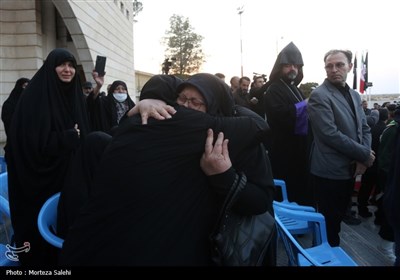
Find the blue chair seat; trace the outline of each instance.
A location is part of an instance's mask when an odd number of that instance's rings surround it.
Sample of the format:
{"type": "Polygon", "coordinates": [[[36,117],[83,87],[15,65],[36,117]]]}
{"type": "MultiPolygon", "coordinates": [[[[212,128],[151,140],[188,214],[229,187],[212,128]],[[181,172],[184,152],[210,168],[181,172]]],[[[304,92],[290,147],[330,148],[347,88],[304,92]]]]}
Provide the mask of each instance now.
{"type": "MultiPolygon", "coordinates": [[[[323,266],[358,266],[347,254],[341,247],[332,247],[326,243],[317,246],[305,249],[307,252],[315,258],[315,260],[323,266]]],[[[307,266],[311,264],[305,258],[300,255],[299,258],[300,266],[307,266]]]]}

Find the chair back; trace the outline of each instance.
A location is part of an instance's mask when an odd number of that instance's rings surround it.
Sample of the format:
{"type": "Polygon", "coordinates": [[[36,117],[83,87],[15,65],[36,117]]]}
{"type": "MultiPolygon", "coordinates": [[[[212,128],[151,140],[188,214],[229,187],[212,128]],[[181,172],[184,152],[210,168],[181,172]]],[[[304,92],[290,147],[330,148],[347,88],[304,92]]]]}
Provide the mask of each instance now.
{"type": "Polygon", "coordinates": [[[39,231],[43,238],[49,243],[54,246],[58,248],[62,248],[64,240],[56,235],[57,229],[57,217],[58,205],[60,193],[56,193],[45,202],[41,209],[39,213],[38,220],[38,225],[39,231]]]}
{"type": "Polygon", "coordinates": [[[284,225],[280,219],[279,216],[275,215],[275,219],[277,227],[278,235],[279,239],[283,242],[288,259],[288,266],[300,266],[299,256],[302,256],[302,259],[308,261],[309,266],[322,266],[317,261],[312,258],[312,256],[307,253],[293,236],[284,225]]]}
{"type": "Polygon", "coordinates": [[[312,207],[286,203],[282,202],[273,201],[273,205],[274,211],[276,216],[278,216],[285,227],[291,234],[295,235],[312,233],[314,230],[314,224],[308,222],[302,219],[296,219],[283,214],[282,213],[281,208],[298,211],[315,212],[315,209],[312,207]]]}
{"type": "Polygon", "coordinates": [[[6,162],[4,156],[0,156],[0,173],[3,173],[7,171],[7,167],[6,162]]]}
{"type": "Polygon", "coordinates": [[[4,215],[8,218],[10,218],[10,213],[9,202],[2,196],[0,196],[0,214],[4,215]]]}
{"type": "Polygon", "coordinates": [[[282,197],[282,202],[286,203],[290,203],[288,199],[287,191],[286,186],[286,184],[284,180],[278,179],[274,179],[274,181],[275,187],[279,187],[281,191],[282,197]]]}
{"type": "Polygon", "coordinates": [[[2,172],[4,173],[0,173],[0,196],[4,197],[7,201],[8,199],[8,172],[2,172]]]}

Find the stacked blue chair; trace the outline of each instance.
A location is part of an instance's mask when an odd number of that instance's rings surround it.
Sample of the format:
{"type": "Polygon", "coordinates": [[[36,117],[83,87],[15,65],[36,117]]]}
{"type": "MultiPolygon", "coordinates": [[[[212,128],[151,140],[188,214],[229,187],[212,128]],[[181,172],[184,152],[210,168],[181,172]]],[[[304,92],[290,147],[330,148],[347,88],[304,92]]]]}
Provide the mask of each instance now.
{"type": "Polygon", "coordinates": [[[281,191],[282,195],[282,201],[279,202],[280,206],[285,207],[287,206],[290,209],[297,209],[307,211],[315,212],[315,210],[313,207],[309,206],[300,205],[295,202],[293,202],[289,201],[287,193],[287,190],[285,181],[280,179],[274,179],[274,181],[275,187],[279,187],[281,191]]]}
{"type": "Polygon", "coordinates": [[[358,266],[347,253],[341,247],[331,247],[327,240],[326,228],[324,216],[322,214],[304,211],[291,210],[286,208],[276,207],[275,209],[275,216],[279,238],[283,241],[288,258],[290,266],[358,266]],[[298,220],[302,220],[313,225],[315,239],[319,240],[318,244],[308,248],[304,248],[289,231],[281,220],[281,217],[286,217],[298,220]]]}
{"type": "MultiPolygon", "coordinates": [[[[294,202],[289,202],[286,189],[286,184],[284,180],[274,179],[275,186],[281,188],[282,197],[282,201],[273,201],[274,210],[277,207],[281,207],[293,210],[312,212],[316,212],[315,208],[309,206],[299,205],[294,202]]],[[[312,226],[308,223],[302,220],[297,220],[292,218],[286,217],[280,217],[281,221],[291,233],[296,235],[299,234],[305,234],[309,233],[313,230],[312,226]]]]}
{"type": "Polygon", "coordinates": [[[38,225],[39,231],[43,238],[49,243],[54,246],[58,248],[62,248],[64,240],[56,235],[57,231],[57,217],[58,205],[60,193],[56,193],[45,202],[41,209],[39,213],[38,220],[38,225]]]}

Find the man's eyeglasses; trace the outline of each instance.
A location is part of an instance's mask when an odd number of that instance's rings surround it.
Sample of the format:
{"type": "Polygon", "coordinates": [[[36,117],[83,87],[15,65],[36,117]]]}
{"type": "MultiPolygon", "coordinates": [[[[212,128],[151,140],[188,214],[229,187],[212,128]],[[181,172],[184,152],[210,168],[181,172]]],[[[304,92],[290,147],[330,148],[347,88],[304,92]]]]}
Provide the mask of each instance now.
{"type": "Polygon", "coordinates": [[[339,70],[345,67],[346,65],[346,63],[340,62],[333,64],[327,64],[325,67],[326,70],[333,70],[334,67],[339,70]]]}
{"type": "Polygon", "coordinates": [[[187,101],[189,103],[187,104],[192,104],[192,107],[197,109],[206,104],[201,100],[196,98],[188,98],[184,95],[182,94],[180,95],[179,95],[177,99],[177,103],[180,105],[184,105],[187,101]]]}

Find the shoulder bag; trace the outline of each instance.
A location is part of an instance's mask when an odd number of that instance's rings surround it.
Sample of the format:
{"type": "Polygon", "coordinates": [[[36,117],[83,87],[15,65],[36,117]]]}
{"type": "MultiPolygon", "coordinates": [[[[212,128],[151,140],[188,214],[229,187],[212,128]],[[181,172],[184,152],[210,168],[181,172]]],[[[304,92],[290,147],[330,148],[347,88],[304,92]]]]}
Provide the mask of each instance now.
{"type": "Polygon", "coordinates": [[[251,215],[247,216],[239,215],[231,211],[232,206],[245,186],[247,181],[246,176],[243,174],[236,178],[224,202],[214,229],[210,237],[212,250],[211,255],[213,263],[218,266],[261,266],[265,265],[265,257],[269,248],[271,241],[275,239],[276,233],[275,221],[273,217],[268,211],[259,215],[251,215]]]}

